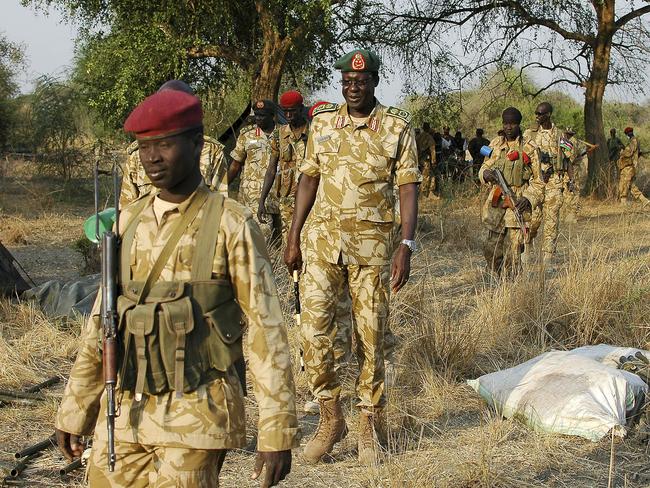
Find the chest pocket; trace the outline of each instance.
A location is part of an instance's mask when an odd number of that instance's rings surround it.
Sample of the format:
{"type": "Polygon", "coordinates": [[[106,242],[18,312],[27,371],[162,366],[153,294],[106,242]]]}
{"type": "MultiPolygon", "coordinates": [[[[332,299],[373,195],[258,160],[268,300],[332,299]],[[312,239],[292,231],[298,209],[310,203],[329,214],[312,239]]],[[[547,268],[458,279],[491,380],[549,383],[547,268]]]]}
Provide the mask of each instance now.
{"type": "Polygon", "coordinates": [[[397,152],[397,141],[392,137],[381,139],[372,139],[366,143],[365,151],[361,150],[360,161],[356,161],[352,170],[352,179],[355,184],[359,186],[369,183],[377,182],[382,183],[389,182],[391,178],[391,174],[397,152]]]}
{"type": "Polygon", "coordinates": [[[316,143],[315,151],[318,159],[321,173],[329,175],[335,174],[334,173],[338,163],[338,159],[340,148],[340,140],[337,138],[330,138],[316,143]]]}

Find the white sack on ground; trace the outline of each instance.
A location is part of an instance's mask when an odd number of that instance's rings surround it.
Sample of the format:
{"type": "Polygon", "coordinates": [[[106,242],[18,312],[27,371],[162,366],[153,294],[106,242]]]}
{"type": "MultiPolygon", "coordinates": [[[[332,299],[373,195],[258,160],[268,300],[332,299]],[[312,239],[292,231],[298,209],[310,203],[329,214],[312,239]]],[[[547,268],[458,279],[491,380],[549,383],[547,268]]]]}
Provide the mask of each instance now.
{"type": "MultiPolygon", "coordinates": [[[[637,375],[617,368],[619,357],[633,355],[640,349],[617,347],[602,344],[597,346],[587,346],[568,351],[553,351],[541,355],[513,368],[488,374],[466,382],[473,388],[500,414],[507,418],[515,417],[536,430],[579,436],[595,441],[600,439],[616,426],[615,433],[625,436],[626,419],[642,406],[648,386],[637,375]]],[[[650,352],[641,350],[643,354],[650,358],[650,352]]]]}

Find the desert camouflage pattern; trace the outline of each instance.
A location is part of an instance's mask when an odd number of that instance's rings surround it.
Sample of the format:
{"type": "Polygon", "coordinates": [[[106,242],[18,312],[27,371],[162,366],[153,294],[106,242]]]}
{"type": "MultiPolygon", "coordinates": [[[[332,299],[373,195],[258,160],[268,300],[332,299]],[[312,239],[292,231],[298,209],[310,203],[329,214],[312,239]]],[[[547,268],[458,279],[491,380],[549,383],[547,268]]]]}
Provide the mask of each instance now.
{"type": "MultiPolygon", "coordinates": [[[[220,142],[208,136],[204,136],[204,143],[200,158],[200,169],[206,185],[211,189],[223,195],[228,197],[227,169],[228,165],[223,151],[224,147],[220,142]]],[[[150,192],[154,188],[145,172],[140,160],[137,140],[127,147],[127,157],[123,171],[123,176],[120,195],[120,206],[124,207],[129,203],[150,192]]]]}
{"type": "MultiPolygon", "coordinates": [[[[241,174],[238,201],[250,209],[252,213],[256,216],[266,171],[272,159],[277,160],[279,153],[279,134],[277,128],[268,134],[255,125],[242,129],[230,157],[244,164],[241,174]]],[[[272,188],[265,203],[267,212],[271,214],[279,214],[279,205],[276,191],[272,188]]]]}
{"type": "Polygon", "coordinates": [[[306,254],[336,265],[340,258],[343,264],[384,265],[389,262],[394,228],[394,186],[421,182],[421,175],[418,168],[415,140],[408,113],[395,108],[389,108],[377,103],[366,122],[357,127],[348,114],[347,105],[329,104],[330,109],[317,110],[311,126],[305,159],[299,168],[301,172],[313,177],[320,177],[320,184],[310,216],[312,220],[306,246],[306,254]]]}
{"type": "MultiPolygon", "coordinates": [[[[522,136],[513,141],[508,141],[503,137],[496,137],[490,142],[490,146],[493,150],[491,156],[485,159],[479,171],[479,180],[484,183],[483,175],[486,169],[504,169],[499,167],[499,155],[505,149],[506,153],[513,151],[519,151],[520,147],[530,157],[532,174],[528,181],[520,186],[513,185],[511,181],[507,181],[517,198],[524,197],[530,201],[532,209],[543,202],[545,189],[540,173],[540,165],[537,153],[532,146],[526,144],[522,136]]],[[[501,233],[508,229],[519,227],[513,211],[507,208],[501,218],[502,210],[494,209],[491,204],[493,195],[496,190],[496,185],[490,185],[489,192],[482,206],[482,220],[491,232],[501,233]]],[[[528,221],[531,215],[524,215],[524,219],[528,221]]]]}
{"type": "Polygon", "coordinates": [[[637,137],[633,136],[626,147],[621,151],[618,163],[619,173],[618,198],[624,201],[630,196],[642,202],[649,202],[634,182],[636,177],[639,160],[639,147],[637,137]]]}
{"type": "Polygon", "coordinates": [[[419,161],[419,168],[422,174],[422,182],[419,189],[419,195],[425,199],[429,197],[431,190],[436,191],[436,183],[434,169],[436,162],[435,140],[431,134],[427,132],[421,131],[416,137],[416,144],[419,161]]]}
{"type": "Polygon", "coordinates": [[[300,174],[298,170],[305,155],[306,145],[309,129],[308,123],[307,123],[295,133],[288,124],[281,126],[279,130],[279,153],[278,170],[276,178],[277,195],[279,200],[279,207],[282,223],[282,231],[283,241],[286,242],[289,228],[291,224],[295,202],[295,196],[297,188],[298,180],[300,174]]]}
{"type": "Polygon", "coordinates": [[[639,146],[638,139],[634,136],[630,138],[628,143],[621,151],[619,157],[618,164],[618,168],[621,169],[632,165],[635,169],[638,167],[639,157],[639,146]]]}
{"type": "Polygon", "coordinates": [[[572,193],[569,188],[569,181],[568,174],[564,181],[564,207],[568,215],[576,216],[580,209],[580,193],[583,183],[583,168],[582,161],[586,156],[578,157],[584,152],[585,148],[584,144],[574,136],[568,140],[573,144],[573,157],[570,164],[572,164],[573,170],[573,182],[574,190],[572,193]]]}
{"type": "MultiPolygon", "coordinates": [[[[532,214],[530,232],[531,239],[535,237],[543,221],[544,226],[541,250],[545,253],[555,253],[559,230],[560,212],[563,202],[563,193],[566,175],[554,172],[545,184],[544,199],[540,206],[534,209],[532,214]]],[[[529,144],[557,158],[563,158],[562,151],[559,146],[559,140],[563,133],[554,123],[550,129],[544,129],[540,127],[529,129],[524,132],[524,140],[529,144]]],[[[542,164],[541,168],[544,173],[548,170],[548,164],[542,164]]],[[[568,155],[572,161],[573,155],[568,155]]]]}
{"type": "MultiPolygon", "coordinates": [[[[258,449],[262,451],[286,450],[298,446],[299,430],[295,411],[294,388],[286,332],[271,266],[262,234],[249,211],[234,201],[226,198],[212,269],[213,279],[223,279],[231,282],[236,300],[247,318],[248,328],[246,336],[248,366],[252,376],[255,396],[259,409],[258,434],[258,449]]],[[[236,374],[232,369],[220,377],[177,399],[174,391],[154,396],[144,396],[141,402],[136,402],[131,391],[118,391],[121,404],[115,426],[115,441],[152,446],[179,447],[197,449],[227,449],[244,447],[246,441],[243,396],[236,374]]],[[[98,349],[99,337],[99,297],[90,318],[83,329],[78,356],[72,370],[56,418],[56,427],[69,433],[89,435],[95,430],[95,442],[106,442],[105,396],[103,390],[101,355],[98,349]]],[[[166,212],[158,225],[151,206],[156,193],[148,194],[132,246],[130,268],[132,280],[144,280],[177,222],[197,193],[209,191],[202,183],[195,193],[177,207],[166,212]]],[[[161,273],[159,281],[189,280],[198,230],[205,207],[203,207],[184,233],[161,273]]],[[[120,222],[122,230],[133,217],[134,205],[124,208],[120,222]]]]}
{"type": "Polygon", "coordinates": [[[88,477],[89,485],[94,488],[172,488],[181,487],[214,488],[219,486],[218,475],[226,454],[226,450],[206,450],[115,442],[116,462],[115,471],[111,474],[106,468],[107,442],[97,442],[93,443],[88,469],[88,477]]]}
{"type": "MultiPolygon", "coordinates": [[[[483,247],[484,255],[489,269],[497,273],[505,272],[512,275],[521,269],[521,254],[524,248],[524,237],[513,211],[509,208],[504,211],[492,207],[492,199],[497,185],[491,185],[482,209],[482,221],[487,228],[488,234],[483,247]]],[[[493,150],[491,156],[485,160],[479,171],[480,182],[485,183],[483,176],[486,169],[503,169],[500,165],[499,156],[505,150],[505,154],[522,149],[530,158],[530,166],[531,172],[528,181],[524,181],[523,185],[514,185],[511,181],[507,181],[517,198],[526,197],[531,203],[531,207],[535,208],[544,198],[544,184],[540,176],[540,165],[537,153],[532,146],[525,144],[523,137],[519,137],[513,141],[509,141],[504,137],[496,137],[490,142],[490,146],[493,150]]],[[[524,213],[524,221],[528,224],[530,220],[530,213],[524,213]]]]}
{"type": "Polygon", "coordinates": [[[355,324],[354,330],[357,356],[360,371],[357,385],[358,407],[381,407],[385,404],[384,385],[384,366],[383,337],[388,317],[389,301],[389,265],[377,266],[331,264],[323,260],[308,260],[302,278],[302,317],[304,342],[303,355],[305,367],[314,396],[320,399],[331,399],[340,395],[341,386],[337,371],[337,357],[341,352],[341,347],[333,347],[333,339],[336,335],[334,316],[341,292],[347,283],[349,287],[355,324]]]}

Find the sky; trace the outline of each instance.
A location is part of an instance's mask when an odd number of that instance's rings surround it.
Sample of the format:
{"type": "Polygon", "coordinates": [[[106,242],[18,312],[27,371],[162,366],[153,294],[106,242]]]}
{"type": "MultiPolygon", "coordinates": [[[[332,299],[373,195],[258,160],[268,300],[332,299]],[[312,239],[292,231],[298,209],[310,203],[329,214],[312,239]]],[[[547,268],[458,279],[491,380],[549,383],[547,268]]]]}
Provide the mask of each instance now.
{"type": "MultiPolygon", "coordinates": [[[[2,22],[0,26],[0,33],[4,34],[10,41],[18,43],[24,47],[27,63],[27,68],[18,78],[20,88],[23,93],[28,92],[32,89],[34,79],[43,74],[64,77],[67,68],[72,65],[74,54],[74,41],[77,30],[75,26],[67,22],[60,12],[52,9],[48,14],[21,6],[19,0],[2,0],[2,22]]],[[[394,73],[382,78],[377,90],[377,98],[385,104],[397,105],[402,97],[403,82],[399,77],[399,71],[395,69],[394,73]]],[[[316,98],[339,103],[342,98],[336,76],[333,76],[330,88],[315,93],[316,98]]],[[[623,92],[608,91],[605,98],[626,101],[635,101],[633,97],[623,92]]],[[[582,100],[582,90],[566,88],[566,92],[578,100],[582,100]]],[[[539,82],[547,82],[544,76],[536,76],[539,82]]]]}

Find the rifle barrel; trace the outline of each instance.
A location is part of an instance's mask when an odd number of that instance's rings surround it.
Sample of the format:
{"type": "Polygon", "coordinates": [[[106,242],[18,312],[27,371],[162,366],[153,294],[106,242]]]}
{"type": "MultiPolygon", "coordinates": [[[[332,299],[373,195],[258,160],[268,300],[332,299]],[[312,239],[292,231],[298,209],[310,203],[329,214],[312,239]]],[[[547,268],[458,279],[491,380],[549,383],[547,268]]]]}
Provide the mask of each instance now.
{"type": "Polygon", "coordinates": [[[32,386],[24,390],[25,393],[35,393],[43,389],[58,383],[60,382],[60,376],[53,376],[42,382],[32,386]]]}
{"type": "Polygon", "coordinates": [[[66,466],[60,469],[59,472],[61,476],[64,476],[68,474],[73,471],[82,467],[82,462],[81,458],[79,458],[66,465],[66,466]]]}
{"type": "Polygon", "coordinates": [[[25,457],[14,466],[10,472],[10,476],[14,478],[18,477],[27,467],[30,461],[36,457],[40,456],[40,452],[36,452],[25,457]]]}
{"type": "Polygon", "coordinates": [[[44,450],[48,448],[53,447],[57,445],[55,434],[53,434],[44,440],[15,453],[14,456],[17,460],[18,459],[29,456],[44,450]]]}

